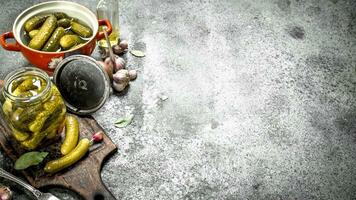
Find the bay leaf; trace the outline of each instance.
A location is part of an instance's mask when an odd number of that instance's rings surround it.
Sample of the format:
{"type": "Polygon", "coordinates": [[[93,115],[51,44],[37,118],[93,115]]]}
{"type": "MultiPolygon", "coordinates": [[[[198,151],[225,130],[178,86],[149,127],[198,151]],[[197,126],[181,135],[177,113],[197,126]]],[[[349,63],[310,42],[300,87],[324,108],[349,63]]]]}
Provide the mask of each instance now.
{"type": "Polygon", "coordinates": [[[126,127],[127,126],[132,122],[134,115],[129,115],[129,116],[118,119],[115,123],[115,127],[122,128],[126,127]]]}
{"type": "Polygon", "coordinates": [[[137,50],[131,50],[130,53],[135,56],[138,57],[144,57],[145,55],[145,53],[141,51],[137,50]]]}
{"type": "Polygon", "coordinates": [[[22,155],[16,160],[14,168],[17,170],[22,170],[28,168],[28,167],[40,164],[43,160],[48,154],[48,152],[42,152],[32,151],[34,152],[29,152],[22,155]]]}

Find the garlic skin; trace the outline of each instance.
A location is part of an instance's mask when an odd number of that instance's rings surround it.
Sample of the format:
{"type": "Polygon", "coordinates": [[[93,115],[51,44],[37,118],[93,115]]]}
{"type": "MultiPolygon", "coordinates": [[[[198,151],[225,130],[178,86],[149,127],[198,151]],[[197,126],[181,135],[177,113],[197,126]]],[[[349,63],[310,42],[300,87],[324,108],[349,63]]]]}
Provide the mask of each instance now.
{"type": "Polygon", "coordinates": [[[48,68],[51,69],[55,69],[63,59],[63,57],[58,57],[60,58],[52,58],[50,63],[48,64],[48,68]]]}
{"type": "Polygon", "coordinates": [[[4,186],[0,186],[0,200],[11,200],[13,195],[12,192],[8,187],[4,186]]]}
{"type": "Polygon", "coordinates": [[[104,61],[105,64],[109,64],[112,63],[111,58],[110,57],[106,57],[104,61]]]}
{"type": "Polygon", "coordinates": [[[136,79],[137,77],[137,71],[135,70],[129,70],[129,76],[131,81],[136,79]]]}
{"type": "Polygon", "coordinates": [[[113,67],[111,61],[109,64],[102,61],[97,61],[101,67],[105,70],[108,75],[111,81],[112,79],[113,81],[113,67]]]}
{"type": "Polygon", "coordinates": [[[125,68],[126,62],[124,59],[118,56],[115,56],[115,62],[114,71],[116,72],[125,68]]]}

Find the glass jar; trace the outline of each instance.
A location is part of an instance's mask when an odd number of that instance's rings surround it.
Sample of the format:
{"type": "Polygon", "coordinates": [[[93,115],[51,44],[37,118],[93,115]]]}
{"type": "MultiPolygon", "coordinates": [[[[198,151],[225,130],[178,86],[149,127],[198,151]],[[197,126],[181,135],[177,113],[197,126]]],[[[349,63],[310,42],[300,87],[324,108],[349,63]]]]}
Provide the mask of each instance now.
{"type": "MultiPolygon", "coordinates": [[[[109,40],[111,45],[112,46],[118,43],[120,39],[119,18],[119,0],[99,0],[96,10],[97,10],[97,17],[99,20],[104,19],[109,19],[109,20],[112,25],[112,32],[109,36],[109,40]]],[[[105,38],[97,42],[100,48],[106,48],[108,47],[105,38]]],[[[98,31],[102,31],[104,27],[100,26],[98,31]]]]}
{"type": "Polygon", "coordinates": [[[21,68],[12,72],[6,76],[3,91],[4,100],[2,104],[2,111],[8,124],[12,131],[13,138],[20,143],[23,148],[27,150],[32,150],[37,148],[47,140],[54,139],[57,135],[58,130],[63,129],[64,124],[66,109],[65,105],[60,93],[55,85],[51,81],[48,75],[40,69],[28,67],[30,68],[21,68]]]}

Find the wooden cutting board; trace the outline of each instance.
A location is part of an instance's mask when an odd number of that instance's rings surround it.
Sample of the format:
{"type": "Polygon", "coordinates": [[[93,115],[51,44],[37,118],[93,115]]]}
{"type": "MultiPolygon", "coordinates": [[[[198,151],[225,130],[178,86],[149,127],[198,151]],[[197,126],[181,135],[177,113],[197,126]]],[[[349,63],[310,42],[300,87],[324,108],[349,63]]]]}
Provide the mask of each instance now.
{"type": "MultiPolygon", "coordinates": [[[[88,200],[107,199],[115,199],[115,198],[104,185],[101,179],[100,173],[103,161],[110,155],[117,150],[116,146],[106,134],[104,134],[103,141],[100,143],[93,145],[90,149],[89,153],[81,160],[69,168],[57,173],[54,175],[48,175],[42,170],[44,165],[32,167],[22,172],[30,184],[37,188],[57,186],[66,188],[78,193],[84,198],[88,200]]],[[[11,131],[6,123],[2,114],[0,114],[0,143],[4,152],[14,161],[24,152],[14,140],[12,140],[11,131]]],[[[91,138],[92,134],[103,130],[97,122],[91,117],[78,117],[80,125],[80,137],[84,137],[91,138]]],[[[47,159],[49,160],[54,158],[60,156],[59,149],[60,142],[57,142],[47,147],[37,150],[40,151],[48,151],[50,153],[47,159]]],[[[43,163],[47,161],[46,159],[43,163]]]]}

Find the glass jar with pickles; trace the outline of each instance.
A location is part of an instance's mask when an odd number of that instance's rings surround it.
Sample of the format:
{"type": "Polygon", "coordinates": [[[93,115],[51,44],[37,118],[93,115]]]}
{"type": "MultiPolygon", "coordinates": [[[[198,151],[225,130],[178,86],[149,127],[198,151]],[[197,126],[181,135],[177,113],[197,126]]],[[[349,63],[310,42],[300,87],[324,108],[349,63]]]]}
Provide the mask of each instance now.
{"type": "Polygon", "coordinates": [[[8,124],[12,131],[13,138],[20,143],[23,148],[27,150],[32,150],[37,148],[47,140],[55,139],[58,131],[63,127],[65,118],[66,108],[60,93],[55,85],[51,81],[48,75],[42,70],[34,68],[20,68],[6,76],[3,91],[4,100],[2,104],[2,110],[8,124]]]}

